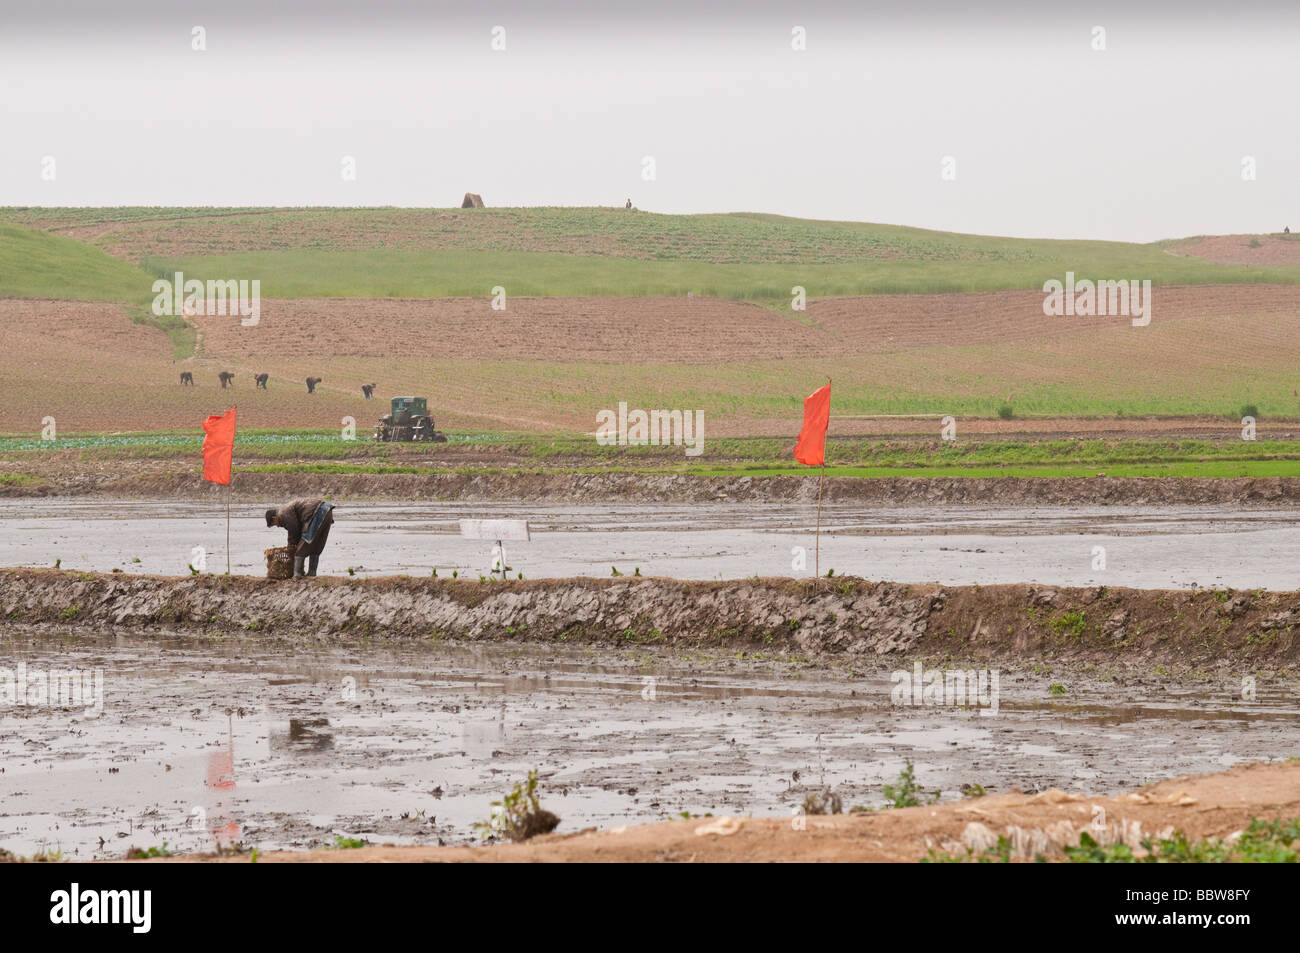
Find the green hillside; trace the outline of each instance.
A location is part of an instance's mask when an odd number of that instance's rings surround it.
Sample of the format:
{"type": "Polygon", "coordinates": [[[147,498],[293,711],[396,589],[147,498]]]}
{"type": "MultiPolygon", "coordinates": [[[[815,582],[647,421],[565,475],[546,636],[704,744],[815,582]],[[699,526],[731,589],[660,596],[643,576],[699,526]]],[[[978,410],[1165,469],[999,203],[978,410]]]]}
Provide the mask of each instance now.
{"type": "Polygon", "coordinates": [[[0,223],[0,297],[50,298],[147,304],[151,297],[152,276],[129,263],[112,257],[93,245],[30,228],[0,223]]]}
{"type": "Polygon", "coordinates": [[[1224,266],[1169,253],[1166,243],[1149,244],[997,238],[866,223],[818,221],[757,214],[662,215],[618,208],[408,209],[249,209],[137,208],[83,209],[0,208],[0,219],[58,232],[95,224],[85,241],[156,276],[180,270],[192,278],[257,277],[266,297],[435,296],[487,295],[497,284],[522,295],[702,295],[754,300],[780,300],[799,284],[812,297],[884,293],[960,292],[1031,288],[1071,270],[1080,277],[1151,279],[1156,284],[1300,282],[1300,268],[1224,266]]]}

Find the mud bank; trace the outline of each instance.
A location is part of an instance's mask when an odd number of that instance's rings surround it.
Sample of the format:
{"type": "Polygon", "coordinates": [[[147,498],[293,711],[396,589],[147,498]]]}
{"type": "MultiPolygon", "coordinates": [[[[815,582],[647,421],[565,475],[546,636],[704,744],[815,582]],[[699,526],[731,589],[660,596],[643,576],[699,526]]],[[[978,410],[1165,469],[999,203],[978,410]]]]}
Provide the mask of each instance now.
{"type": "MultiPolygon", "coordinates": [[[[393,499],[411,501],[627,502],[816,502],[817,477],[711,477],[680,474],[467,473],[421,474],[240,473],[237,467],[235,483],[241,496],[278,497],[300,493],[308,483],[314,494],[336,499],[393,499]]],[[[981,504],[1106,505],[1300,503],[1300,478],[1097,478],[876,478],[833,477],[825,480],[825,501],[889,504],[981,504]]],[[[219,499],[224,502],[224,490],[203,481],[197,472],[151,471],[124,476],[102,468],[94,471],[47,475],[34,482],[0,485],[0,495],[13,497],[78,496],[113,498],[219,499]]]]}
{"type": "Polygon", "coordinates": [[[817,580],[762,579],[710,582],[633,578],[489,582],[401,577],[272,582],[244,577],[173,578],[40,570],[0,569],[0,618],[12,625],[54,625],[265,638],[307,639],[318,642],[465,640],[708,647],[870,658],[907,653],[954,659],[1054,659],[1096,663],[1289,668],[1300,658],[1294,628],[1300,624],[1300,593],[1057,588],[1028,585],[949,587],[834,578],[817,580]]]}

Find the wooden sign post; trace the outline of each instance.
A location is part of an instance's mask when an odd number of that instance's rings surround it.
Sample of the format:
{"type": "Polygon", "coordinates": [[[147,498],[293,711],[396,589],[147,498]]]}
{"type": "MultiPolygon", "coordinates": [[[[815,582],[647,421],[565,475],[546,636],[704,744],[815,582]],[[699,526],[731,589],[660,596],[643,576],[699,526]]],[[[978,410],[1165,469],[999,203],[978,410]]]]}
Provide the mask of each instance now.
{"type": "Polygon", "coordinates": [[[497,519],[467,519],[460,521],[460,533],[463,538],[486,540],[495,540],[492,552],[490,574],[500,571],[502,580],[506,578],[507,565],[502,540],[530,541],[530,532],[527,520],[497,519]]]}

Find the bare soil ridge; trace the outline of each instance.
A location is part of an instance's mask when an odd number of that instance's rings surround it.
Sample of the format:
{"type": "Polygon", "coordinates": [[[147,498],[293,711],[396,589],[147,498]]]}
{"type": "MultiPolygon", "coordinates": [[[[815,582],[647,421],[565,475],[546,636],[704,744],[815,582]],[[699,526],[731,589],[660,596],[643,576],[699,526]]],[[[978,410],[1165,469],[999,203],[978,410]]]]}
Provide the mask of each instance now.
{"type": "MultiPolygon", "coordinates": [[[[234,487],[241,498],[276,498],[301,492],[308,485],[314,494],[338,500],[377,500],[499,502],[635,502],[654,503],[719,501],[790,503],[815,503],[819,486],[817,476],[704,476],[681,474],[598,473],[531,473],[347,474],[275,472],[240,473],[236,465],[234,487]]],[[[947,504],[1049,505],[1292,504],[1300,502],[1300,478],[1244,478],[1098,477],[1080,478],[887,478],[827,477],[824,484],[824,501],[888,505],[947,504]]],[[[203,481],[193,465],[143,465],[132,474],[133,461],[113,461],[112,465],[43,472],[36,481],[0,485],[0,496],[215,500],[224,505],[225,489],[203,481]]]]}
{"type": "Polygon", "coordinates": [[[1044,659],[1125,667],[1160,664],[1200,668],[1222,665],[1288,668],[1300,660],[1295,628],[1300,622],[1300,593],[1058,588],[1025,584],[960,587],[874,582],[851,577],[795,580],[776,578],[704,582],[653,578],[512,580],[503,582],[392,577],[364,580],[325,577],[277,582],[245,577],[208,576],[176,578],[25,569],[0,569],[0,618],[13,625],[75,625],[226,637],[310,639],[324,643],[375,640],[527,641],[786,651],[821,656],[844,655],[894,664],[905,656],[980,661],[1044,659]]]}

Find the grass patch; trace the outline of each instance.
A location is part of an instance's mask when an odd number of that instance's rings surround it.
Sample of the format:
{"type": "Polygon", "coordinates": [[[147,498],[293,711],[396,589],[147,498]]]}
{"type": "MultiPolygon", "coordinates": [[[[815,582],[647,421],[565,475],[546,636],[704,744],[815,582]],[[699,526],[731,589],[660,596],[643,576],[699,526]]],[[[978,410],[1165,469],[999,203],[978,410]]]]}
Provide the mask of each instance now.
{"type": "Polygon", "coordinates": [[[1139,857],[1125,844],[1100,845],[1086,832],[1081,833],[1079,846],[1064,848],[1067,860],[1073,863],[1300,863],[1300,819],[1265,821],[1253,818],[1247,828],[1233,845],[1214,838],[1191,842],[1181,831],[1175,831],[1172,837],[1156,841],[1144,840],[1140,843],[1146,854],[1139,857]]]}
{"type": "Polygon", "coordinates": [[[146,304],[152,300],[152,276],[129,263],[112,257],[91,244],[33,229],[11,224],[0,224],[0,297],[49,298],[146,304]]]}
{"type": "MultiPolygon", "coordinates": [[[[1252,818],[1247,828],[1234,844],[1213,838],[1191,842],[1182,831],[1175,831],[1171,837],[1157,840],[1147,839],[1140,842],[1142,850],[1138,855],[1126,844],[1101,845],[1086,831],[1081,832],[1078,846],[1063,848],[1067,863],[1300,863],[1300,818],[1269,821],[1252,818]]],[[[929,851],[920,863],[1010,863],[1013,845],[1006,837],[1000,836],[996,845],[978,853],[970,849],[962,856],[929,851]]],[[[1035,860],[1042,862],[1047,859],[1040,855],[1035,860]]]]}
{"type": "MultiPolygon", "coordinates": [[[[689,458],[673,447],[600,447],[588,436],[508,433],[450,433],[447,445],[382,444],[366,439],[341,441],[338,431],[249,430],[240,432],[236,446],[236,467],[244,472],[291,472],[333,474],[414,474],[511,472],[601,473],[606,472],[686,473],[724,477],[808,476],[815,472],[789,459],[790,441],[777,438],[726,438],[709,441],[705,457],[689,458]]],[[[993,440],[944,445],[940,441],[856,438],[829,439],[827,476],[869,478],[934,477],[1191,477],[1300,477],[1300,441],[1104,440],[1008,442],[993,440]]],[[[126,460],[198,460],[202,436],[193,431],[102,435],[68,434],[51,443],[28,436],[0,438],[0,457],[21,465],[27,454],[78,451],[85,461],[126,460]]],[[[0,476],[0,485],[25,486],[43,481],[38,477],[14,471],[0,476]]]]}
{"type": "Polygon", "coordinates": [[[924,788],[916,782],[913,763],[907,759],[895,785],[886,784],[882,786],[882,793],[888,802],[887,807],[900,808],[918,806],[924,803],[932,804],[937,803],[940,797],[940,792],[933,792],[923,803],[922,799],[925,795],[924,788]]]}
{"type": "MultiPolygon", "coordinates": [[[[1191,478],[1242,478],[1293,477],[1300,476],[1300,466],[1293,462],[1273,461],[1206,462],[1182,461],[1158,464],[1106,466],[1104,473],[1094,467],[1062,465],[982,467],[827,467],[824,474],[829,477],[852,477],[878,479],[897,478],[1086,478],[1102,476],[1121,478],[1163,478],[1168,477],[1191,478]]],[[[756,476],[806,476],[808,470],[791,468],[734,468],[711,468],[694,471],[702,475],[721,476],[741,475],[756,476]]]]}
{"type": "Polygon", "coordinates": [[[518,783],[499,801],[493,802],[491,816],[487,821],[478,823],[475,827],[484,839],[501,838],[519,842],[541,834],[549,833],[561,823],[558,816],[542,808],[539,801],[537,769],[532,769],[525,782],[518,783]]]}
{"type": "Polygon", "coordinates": [[[1051,626],[1055,632],[1077,639],[1082,637],[1086,629],[1087,624],[1085,615],[1082,610],[1068,610],[1052,621],[1051,626]]]}
{"type": "Polygon", "coordinates": [[[1156,284],[1300,282],[1300,268],[1254,269],[1219,265],[1139,251],[1131,258],[1099,250],[1079,260],[1027,252],[1025,257],[923,258],[846,262],[719,262],[687,257],[644,258],[587,256],[538,251],[375,249],[329,250],[301,248],[216,255],[146,258],[141,265],[152,273],[182,272],[203,280],[239,275],[258,276],[266,297],[418,297],[485,296],[498,284],[514,295],[537,296],[599,295],[618,296],[679,296],[687,294],[760,302],[788,301],[793,286],[804,286],[811,298],[880,294],[951,293],[1040,288],[1048,277],[1062,278],[1068,268],[1082,274],[1148,274],[1156,284]]]}
{"type": "Polygon", "coordinates": [[[132,846],[128,850],[126,854],[126,860],[144,859],[162,857],[173,857],[173,853],[168,847],[167,841],[162,843],[161,847],[155,846],[144,849],[132,846]]]}

